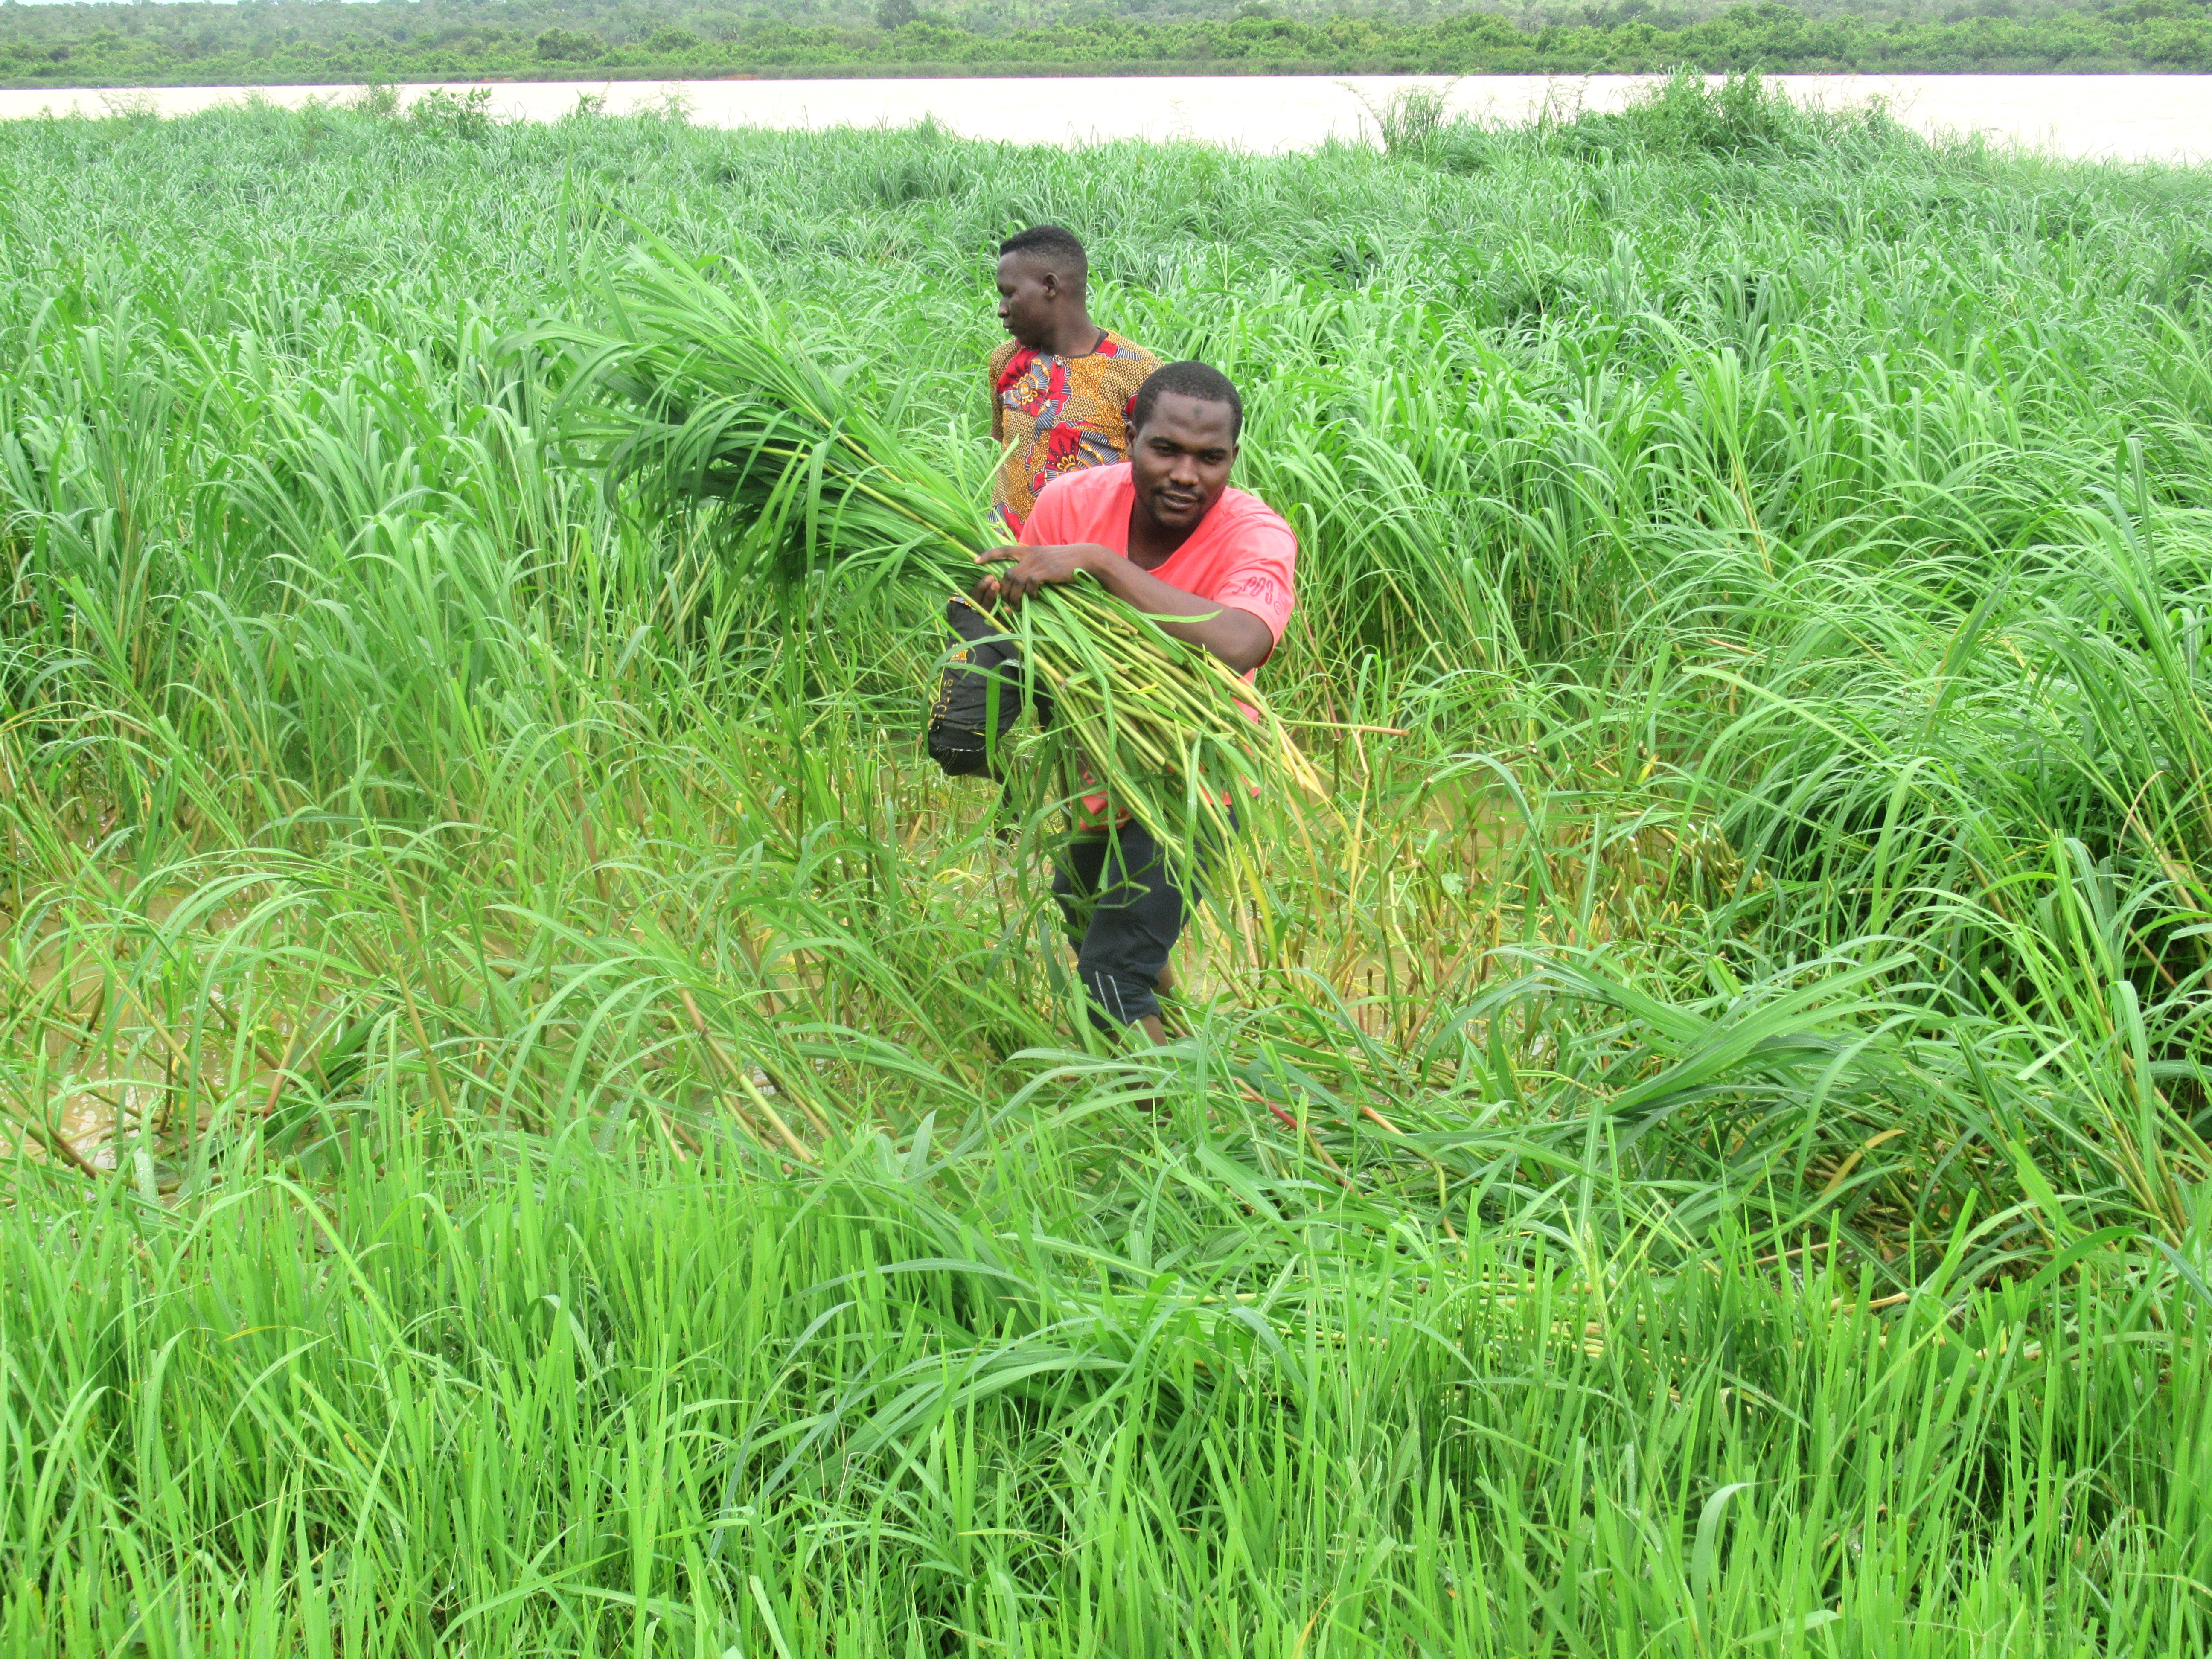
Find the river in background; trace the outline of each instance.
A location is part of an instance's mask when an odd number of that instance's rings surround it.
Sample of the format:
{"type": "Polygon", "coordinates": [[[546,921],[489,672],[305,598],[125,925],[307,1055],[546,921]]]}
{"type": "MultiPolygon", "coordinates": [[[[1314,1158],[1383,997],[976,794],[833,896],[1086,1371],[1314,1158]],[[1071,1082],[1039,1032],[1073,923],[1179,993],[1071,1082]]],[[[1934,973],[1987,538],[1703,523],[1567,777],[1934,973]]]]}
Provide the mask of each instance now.
{"type": "MultiPolygon", "coordinates": [[[[547,120],[577,108],[580,97],[604,98],[609,113],[664,107],[673,99],[701,125],[791,129],[908,125],[928,118],[967,137],[1070,144],[1113,138],[1189,139],[1274,152],[1374,136],[1372,112],[1406,86],[1443,87],[1451,110],[1507,122],[1528,121],[1547,105],[1615,108],[1649,76],[1467,76],[1056,77],[1042,87],[1023,78],[492,83],[492,108],[505,118],[547,120]]],[[[2212,158],[2212,76],[1773,76],[1796,95],[1832,106],[1881,99],[1899,118],[1925,131],[1980,132],[1996,140],[2075,157],[2203,161],[2212,158]]],[[[0,118],[146,109],[177,115],[257,96],[289,106],[357,95],[352,87],[283,87],[267,88],[0,89],[0,118]]]]}

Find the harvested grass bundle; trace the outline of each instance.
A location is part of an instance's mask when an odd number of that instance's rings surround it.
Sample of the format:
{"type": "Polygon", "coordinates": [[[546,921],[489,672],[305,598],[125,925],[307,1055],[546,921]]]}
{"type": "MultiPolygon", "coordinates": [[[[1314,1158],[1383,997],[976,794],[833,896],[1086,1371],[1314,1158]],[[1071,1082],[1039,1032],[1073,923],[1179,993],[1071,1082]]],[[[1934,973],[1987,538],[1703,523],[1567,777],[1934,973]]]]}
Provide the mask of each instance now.
{"type": "MultiPolygon", "coordinates": [[[[706,516],[725,553],[747,573],[787,581],[832,566],[922,580],[959,592],[976,578],[974,556],[1001,542],[970,495],[916,454],[891,423],[853,390],[851,370],[824,368],[795,337],[783,314],[745,280],[721,288],[690,264],[641,253],[612,284],[612,326],[605,332],[564,327],[553,334],[577,356],[562,405],[564,431],[592,448],[613,484],[633,483],[649,509],[706,516]]],[[[1182,643],[1127,605],[1087,583],[1046,592],[1005,618],[1027,669],[1052,697],[1058,737],[1074,746],[1114,811],[1133,816],[1178,860],[1188,860],[1202,837],[1227,830],[1225,804],[1261,786],[1320,793],[1319,780],[1265,701],[1211,653],[1182,643]]]]}

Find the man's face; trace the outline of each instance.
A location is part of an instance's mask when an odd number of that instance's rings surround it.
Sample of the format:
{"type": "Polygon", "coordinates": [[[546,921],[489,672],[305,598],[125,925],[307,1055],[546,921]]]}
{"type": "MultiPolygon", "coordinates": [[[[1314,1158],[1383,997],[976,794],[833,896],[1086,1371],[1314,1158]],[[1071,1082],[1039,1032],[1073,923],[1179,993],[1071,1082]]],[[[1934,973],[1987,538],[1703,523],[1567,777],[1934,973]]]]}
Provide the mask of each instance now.
{"type": "Polygon", "coordinates": [[[1196,526],[1223,494],[1237,451],[1230,405],[1174,392],[1163,393],[1132,445],[1133,479],[1138,500],[1156,523],[1167,530],[1186,532],[1196,526]]]}
{"type": "Polygon", "coordinates": [[[1003,256],[998,263],[996,284],[1000,297],[998,313],[1004,326],[1022,345],[1043,349],[1053,338],[1052,322],[1065,290],[1057,275],[1031,256],[1018,252],[1003,256]]]}

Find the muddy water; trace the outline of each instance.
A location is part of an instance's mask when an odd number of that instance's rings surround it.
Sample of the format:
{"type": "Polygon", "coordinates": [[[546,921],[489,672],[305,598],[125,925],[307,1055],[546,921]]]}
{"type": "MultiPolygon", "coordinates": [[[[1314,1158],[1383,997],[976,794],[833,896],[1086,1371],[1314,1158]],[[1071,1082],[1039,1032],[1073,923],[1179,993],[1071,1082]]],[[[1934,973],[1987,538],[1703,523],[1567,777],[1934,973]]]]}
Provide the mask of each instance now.
{"type": "MultiPolygon", "coordinates": [[[[603,96],[611,112],[659,106],[675,97],[700,125],[798,129],[906,125],[928,117],[969,137],[1070,144],[1108,138],[1191,139],[1274,152],[1373,136],[1370,112],[1407,85],[1443,87],[1452,109],[1498,119],[1523,122],[1549,103],[1614,107],[1648,79],[1607,75],[1582,78],[1474,76],[1463,77],[1143,77],[1055,80],[1047,101],[1026,94],[1023,80],[752,81],[501,83],[492,87],[494,108],[508,118],[547,120],[576,107],[580,95],[603,96]]],[[[1970,132],[2077,158],[2212,161],[2212,76],[1787,76],[1776,77],[1796,94],[1832,106],[1881,98],[1902,118],[1923,131],[1970,132]]],[[[287,87],[257,94],[238,88],[0,90],[0,118],[33,116],[44,108],[97,115],[120,106],[179,114],[258,94],[283,105],[353,95],[351,88],[287,87]]]]}
{"type": "MultiPolygon", "coordinates": [[[[69,927],[61,911],[45,911],[30,921],[0,912],[0,933],[18,929],[10,944],[22,976],[0,978],[0,987],[16,1000],[8,1011],[22,1022],[9,1028],[9,1039],[27,1053],[42,1048],[55,1093],[44,1100],[23,1099],[15,1103],[38,1113],[43,1127],[94,1169],[113,1170],[140,1126],[165,1117],[177,1090],[173,1060],[179,1033],[150,1025],[161,999],[146,988],[139,953],[149,951],[191,894],[155,895],[137,910],[69,927]]],[[[49,1155],[15,1125],[0,1119],[0,1157],[15,1146],[37,1159],[49,1155]]],[[[218,908],[197,919],[196,934],[226,935],[244,919],[235,911],[218,908]]],[[[229,1045],[219,1041],[205,1047],[211,1064],[218,1062],[229,1045]]],[[[222,1003],[222,992],[210,986],[207,995],[211,1012],[222,1003]]],[[[115,886],[128,888],[128,872],[116,872],[115,886]]]]}

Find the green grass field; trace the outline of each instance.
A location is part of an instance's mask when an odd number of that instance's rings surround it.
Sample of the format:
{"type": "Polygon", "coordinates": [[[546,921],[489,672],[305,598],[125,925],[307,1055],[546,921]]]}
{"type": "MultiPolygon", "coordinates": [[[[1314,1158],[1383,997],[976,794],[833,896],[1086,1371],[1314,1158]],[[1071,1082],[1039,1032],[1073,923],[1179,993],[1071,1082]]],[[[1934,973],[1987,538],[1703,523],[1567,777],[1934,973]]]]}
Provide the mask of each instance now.
{"type": "Polygon", "coordinates": [[[653,118],[495,128],[463,105],[0,125],[0,1644],[18,1654],[1057,1656],[2201,1655],[2212,1639],[2212,173],[2010,158],[1680,83],[1630,114],[1505,133],[1392,111],[1389,147],[1262,159],[1125,144],[1073,155],[902,133],[721,134],[653,118]],[[1234,374],[1251,407],[1240,474],[1301,532],[1301,609],[1263,683],[1332,788],[1323,805],[1265,799],[1185,961],[1174,1047],[1120,1054],[1080,1035],[1036,853],[1052,823],[937,775],[918,744],[941,643],[926,592],[830,575],[784,588],[741,579],[694,521],[648,516],[563,446],[545,324],[604,322],[609,273],[644,235],[746,272],[951,480],[982,479],[993,243],[1046,217],[1091,238],[1103,321],[1234,374]]]}

